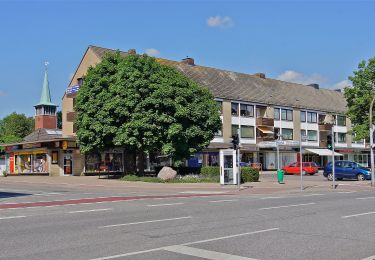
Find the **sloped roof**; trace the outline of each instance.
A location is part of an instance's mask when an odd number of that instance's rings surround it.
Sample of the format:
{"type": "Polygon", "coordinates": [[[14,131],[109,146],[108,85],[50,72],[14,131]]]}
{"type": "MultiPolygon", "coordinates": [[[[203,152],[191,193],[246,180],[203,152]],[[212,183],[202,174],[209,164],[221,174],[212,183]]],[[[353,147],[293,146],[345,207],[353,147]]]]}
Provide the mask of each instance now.
{"type": "Polygon", "coordinates": [[[58,129],[47,129],[41,128],[43,129],[37,129],[33,132],[24,138],[24,142],[33,142],[46,141],[58,139],[63,137],[62,132],[62,130],[58,129]]]}
{"type": "MultiPolygon", "coordinates": [[[[190,65],[175,61],[157,58],[158,62],[174,67],[191,79],[199,84],[207,87],[214,94],[215,98],[219,98],[264,104],[276,106],[295,107],[295,108],[315,110],[325,112],[346,113],[346,101],[342,93],[334,90],[326,89],[316,89],[310,86],[266,78],[261,78],[257,76],[249,74],[228,71],[220,69],[195,65],[190,65]]],[[[114,52],[115,50],[93,46],[89,46],[100,59],[103,57],[106,52],[114,52]]],[[[121,55],[126,56],[128,52],[120,52],[121,55]]]]}
{"type": "Polygon", "coordinates": [[[57,107],[56,106],[55,104],[51,102],[51,98],[49,86],[48,75],[48,73],[46,69],[45,71],[43,84],[40,101],[37,105],[34,106],[42,106],[44,105],[53,106],[57,107]]]}

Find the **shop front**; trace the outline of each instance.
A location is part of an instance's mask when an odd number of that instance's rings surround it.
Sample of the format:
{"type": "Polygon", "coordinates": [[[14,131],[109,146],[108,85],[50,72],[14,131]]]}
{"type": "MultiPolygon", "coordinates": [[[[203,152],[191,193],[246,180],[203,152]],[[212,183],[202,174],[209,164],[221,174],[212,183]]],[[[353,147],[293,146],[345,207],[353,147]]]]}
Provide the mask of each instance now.
{"type": "Polygon", "coordinates": [[[49,171],[49,158],[47,150],[34,150],[30,151],[21,151],[13,153],[14,159],[13,158],[14,167],[11,167],[15,170],[10,174],[35,174],[48,175],[49,171]]]}

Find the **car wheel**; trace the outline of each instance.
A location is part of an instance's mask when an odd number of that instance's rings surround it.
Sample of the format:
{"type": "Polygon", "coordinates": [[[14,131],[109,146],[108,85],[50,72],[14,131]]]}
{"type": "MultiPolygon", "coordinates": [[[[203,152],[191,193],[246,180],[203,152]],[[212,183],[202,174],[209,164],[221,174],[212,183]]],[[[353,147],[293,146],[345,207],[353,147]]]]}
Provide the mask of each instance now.
{"type": "Polygon", "coordinates": [[[334,180],[333,179],[333,175],[334,174],[330,173],[327,175],[327,179],[330,181],[334,180]]]}
{"type": "Polygon", "coordinates": [[[357,176],[357,180],[360,181],[364,181],[365,180],[365,176],[362,174],[358,174],[357,176]]]}

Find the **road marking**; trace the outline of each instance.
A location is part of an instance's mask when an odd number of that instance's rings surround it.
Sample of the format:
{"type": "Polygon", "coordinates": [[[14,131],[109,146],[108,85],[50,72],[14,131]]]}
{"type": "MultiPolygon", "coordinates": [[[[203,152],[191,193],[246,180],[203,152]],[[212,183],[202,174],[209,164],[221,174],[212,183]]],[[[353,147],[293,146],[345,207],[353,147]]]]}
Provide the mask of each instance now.
{"type": "Polygon", "coordinates": [[[344,219],[353,217],[362,216],[366,215],[375,214],[375,211],[371,212],[369,212],[357,214],[345,216],[340,217],[344,219]]]}
{"type": "Polygon", "coordinates": [[[204,259],[221,260],[229,259],[232,260],[254,260],[253,258],[249,258],[235,255],[227,254],[214,251],[212,251],[196,248],[178,245],[174,246],[170,246],[162,249],[164,250],[181,254],[186,255],[204,258],[204,259]]]}
{"type": "Polygon", "coordinates": [[[322,196],[326,194],[307,194],[302,196],[304,197],[317,196],[322,196]]]}
{"type": "Polygon", "coordinates": [[[260,210],[264,210],[273,209],[284,208],[293,207],[304,206],[316,204],[317,203],[311,202],[313,203],[297,204],[288,205],[280,206],[273,207],[263,208],[258,209],[260,210]]]}
{"type": "Polygon", "coordinates": [[[261,197],[263,198],[259,198],[263,200],[268,199],[277,199],[286,198],[284,197],[261,197]]]}
{"type": "Polygon", "coordinates": [[[111,208],[106,208],[104,209],[97,209],[87,210],[73,211],[67,212],[70,213],[78,213],[93,212],[108,211],[114,210],[111,208]]]}
{"type": "Polygon", "coordinates": [[[362,260],[374,260],[375,259],[375,255],[365,258],[361,259],[362,260]]]}
{"type": "Polygon", "coordinates": [[[336,193],[343,194],[349,194],[357,192],[355,191],[345,191],[343,192],[338,192],[336,193]]]}
{"type": "Polygon", "coordinates": [[[27,216],[12,216],[8,217],[1,217],[0,220],[11,219],[24,218],[27,216]]]}
{"type": "MultiPolygon", "coordinates": [[[[195,244],[208,242],[226,239],[231,238],[244,236],[262,233],[279,230],[279,228],[270,228],[272,229],[268,229],[250,232],[232,235],[220,237],[204,240],[196,241],[183,244],[180,244],[180,246],[186,246],[195,244]]],[[[121,254],[111,256],[103,257],[92,259],[90,260],[103,260],[119,258],[129,256],[141,254],[145,253],[159,251],[169,246],[164,246],[166,247],[153,248],[153,249],[138,251],[121,254]]],[[[225,258],[228,259],[232,259],[230,258],[225,258]]],[[[173,246],[175,245],[170,245],[173,246]]]]}
{"type": "Polygon", "coordinates": [[[236,199],[232,200],[223,200],[209,201],[211,203],[215,203],[226,202],[239,201],[236,199]]]}
{"type": "Polygon", "coordinates": [[[375,199],[375,197],[362,197],[360,198],[356,198],[360,200],[371,199],[375,199]]]}
{"type": "Polygon", "coordinates": [[[151,221],[135,222],[131,223],[117,224],[112,225],[100,226],[97,228],[107,228],[111,227],[126,226],[142,224],[149,223],[161,222],[177,220],[185,219],[189,219],[193,217],[191,216],[188,216],[184,217],[172,218],[166,219],[150,220],[151,221]]]}
{"type": "Polygon", "coordinates": [[[146,205],[149,207],[153,207],[166,206],[181,205],[185,203],[180,202],[179,203],[175,203],[163,204],[158,204],[146,205]]]}

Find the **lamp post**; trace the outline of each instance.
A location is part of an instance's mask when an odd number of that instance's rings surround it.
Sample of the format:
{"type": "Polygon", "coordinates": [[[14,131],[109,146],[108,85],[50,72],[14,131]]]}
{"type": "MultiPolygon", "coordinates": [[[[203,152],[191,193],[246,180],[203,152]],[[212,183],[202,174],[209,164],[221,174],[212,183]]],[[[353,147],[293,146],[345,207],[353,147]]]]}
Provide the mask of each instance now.
{"type": "Polygon", "coordinates": [[[302,141],[306,141],[307,139],[307,138],[306,134],[302,135],[301,134],[300,141],[300,188],[302,192],[303,190],[303,164],[302,145],[302,141]]]}
{"type": "Polygon", "coordinates": [[[334,115],[326,115],[324,120],[324,124],[329,125],[331,125],[332,144],[332,177],[333,175],[332,182],[333,187],[335,190],[335,135],[334,128],[336,119],[334,115]]]}
{"type": "Polygon", "coordinates": [[[375,100],[375,96],[370,103],[369,116],[369,122],[370,140],[370,153],[371,175],[371,183],[372,187],[375,187],[374,172],[374,161],[373,142],[373,138],[374,128],[372,124],[372,113],[373,107],[375,100]]]}

